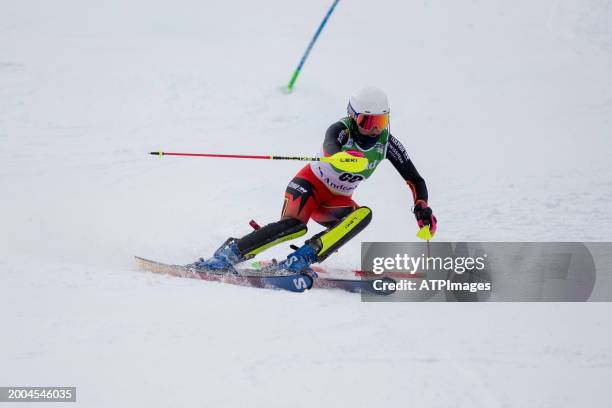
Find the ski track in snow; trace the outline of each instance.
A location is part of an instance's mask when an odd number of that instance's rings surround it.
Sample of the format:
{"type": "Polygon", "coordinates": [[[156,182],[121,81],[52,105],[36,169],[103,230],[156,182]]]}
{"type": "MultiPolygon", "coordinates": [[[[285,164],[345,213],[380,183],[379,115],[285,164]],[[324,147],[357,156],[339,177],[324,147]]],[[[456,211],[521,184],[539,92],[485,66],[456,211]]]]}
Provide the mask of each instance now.
{"type": "MultiPolygon", "coordinates": [[[[251,217],[262,224],[279,217],[284,187],[302,163],[149,157],[151,150],[302,155],[318,152],[326,126],[343,115],[349,93],[363,84],[377,84],[388,91],[392,107],[392,133],[402,141],[428,184],[431,204],[441,224],[437,239],[448,241],[608,241],[612,239],[612,140],[612,10],[606,2],[593,0],[454,2],[403,3],[383,0],[375,8],[386,12],[385,26],[373,31],[366,1],[341,2],[314,49],[291,97],[279,92],[329,3],[321,0],[301,3],[275,1],[217,3],[213,9],[205,2],[108,2],[96,5],[70,1],[4,4],[0,17],[0,249],[0,385],[77,385],[79,406],[324,406],[531,407],[606,407],[612,396],[608,384],[612,371],[608,304],[360,304],[358,295],[318,290],[299,295],[159,276],[134,270],[133,254],[182,264],[213,251],[227,236],[247,233],[251,217]],[[370,50],[385,63],[357,60],[358,50],[370,50]]],[[[409,191],[388,162],[354,194],[356,202],[373,208],[373,222],[359,237],[326,262],[331,266],[357,268],[360,241],[400,241],[416,239],[409,191]]],[[[283,257],[289,249],[285,245],[268,251],[269,257],[283,257]]],[[[311,224],[310,235],[322,229],[311,224]]]]}

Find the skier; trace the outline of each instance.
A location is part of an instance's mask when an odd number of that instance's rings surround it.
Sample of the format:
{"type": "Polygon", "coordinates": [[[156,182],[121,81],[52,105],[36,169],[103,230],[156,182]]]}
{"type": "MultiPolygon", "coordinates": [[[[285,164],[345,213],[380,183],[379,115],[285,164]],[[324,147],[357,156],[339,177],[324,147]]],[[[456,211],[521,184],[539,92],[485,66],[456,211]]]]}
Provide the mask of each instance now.
{"type": "Polygon", "coordinates": [[[428,194],[425,181],[419,174],[401,143],[389,133],[389,106],[387,97],[383,91],[372,87],[365,87],[349,97],[348,116],[331,125],[326,132],[321,155],[330,156],[340,152],[346,152],[354,156],[368,158],[368,166],[362,172],[350,173],[337,168],[329,163],[314,161],[302,168],[287,186],[280,220],[253,231],[240,239],[230,238],[208,259],[202,259],[192,265],[199,271],[236,272],[234,265],[252,258],[266,249],[278,244],[304,235],[307,231],[307,222],[311,219],[327,228],[306,241],[304,245],[273,267],[292,273],[305,273],[317,276],[310,268],[311,263],[321,262],[365,228],[371,220],[371,210],[367,207],[359,207],[351,196],[361,181],[370,177],[380,163],[386,158],[392,163],[411,189],[414,201],[413,211],[420,229],[428,225],[432,235],[436,233],[437,221],[428,204],[428,194]]]}

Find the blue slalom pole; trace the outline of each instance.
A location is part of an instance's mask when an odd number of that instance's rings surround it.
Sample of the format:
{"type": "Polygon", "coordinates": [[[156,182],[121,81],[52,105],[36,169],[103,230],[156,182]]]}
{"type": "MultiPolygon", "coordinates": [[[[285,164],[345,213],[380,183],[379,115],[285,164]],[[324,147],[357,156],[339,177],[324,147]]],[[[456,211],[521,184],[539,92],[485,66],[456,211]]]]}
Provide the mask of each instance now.
{"type": "Polygon", "coordinates": [[[308,56],[319,36],[339,1],[340,0],[334,0],[334,1],[315,33],[299,63],[291,78],[287,87],[288,91],[291,92],[305,62],[308,56]]]}

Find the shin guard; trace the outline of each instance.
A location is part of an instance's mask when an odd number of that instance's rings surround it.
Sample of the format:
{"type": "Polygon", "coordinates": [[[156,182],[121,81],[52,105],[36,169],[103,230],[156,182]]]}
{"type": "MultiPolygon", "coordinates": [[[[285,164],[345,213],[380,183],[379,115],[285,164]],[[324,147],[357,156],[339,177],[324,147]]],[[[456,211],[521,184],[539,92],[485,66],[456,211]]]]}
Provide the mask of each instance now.
{"type": "Polygon", "coordinates": [[[306,234],[308,228],[301,221],[293,218],[287,218],[267,225],[250,233],[237,241],[238,248],[241,254],[245,259],[249,259],[271,247],[286,241],[294,239],[306,234]]]}
{"type": "Polygon", "coordinates": [[[346,216],[343,220],[333,227],[318,234],[305,242],[316,250],[317,262],[321,262],[364,229],[370,223],[372,216],[372,211],[367,207],[360,207],[346,216]]]}

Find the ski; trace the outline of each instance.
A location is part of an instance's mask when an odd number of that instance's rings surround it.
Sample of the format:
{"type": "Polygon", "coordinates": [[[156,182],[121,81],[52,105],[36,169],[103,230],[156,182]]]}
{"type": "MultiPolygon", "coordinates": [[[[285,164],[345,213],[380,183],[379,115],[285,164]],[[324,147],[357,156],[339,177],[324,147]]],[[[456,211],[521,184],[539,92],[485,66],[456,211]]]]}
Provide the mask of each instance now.
{"type": "Polygon", "coordinates": [[[197,271],[187,265],[176,265],[163,263],[136,256],[135,259],[140,269],[150,272],[185,278],[214,281],[235,285],[262,288],[287,290],[293,292],[303,292],[312,288],[323,289],[336,289],[356,293],[364,291],[372,292],[384,295],[390,294],[391,292],[384,293],[375,291],[372,286],[372,280],[366,279],[349,279],[342,277],[335,277],[329,272],[319,266],[313,268],[319,276],[314,279],[308,274],[273,274],[257,267],[270,262],[253,263],[254,268],[248,268],[238,269],[238,274],[214,271],[208,272],[197,271]]]}
{"type": "Polygon", "coordinates": [[[136,256],[135,258],[140,268],[140,269],[155,273],[164,274],[178,277],[204,280],[209,281],[216,281],[234,285],[255,287],[260,288],[281,289],[296,292],[302,292],[313,287],[313,278],[305,274],[279,275],[264,274],[249,270],[239,270],[239,274],[215,271],[207,272],[198,271],[190,266],[165,264],[136,256]]]}

